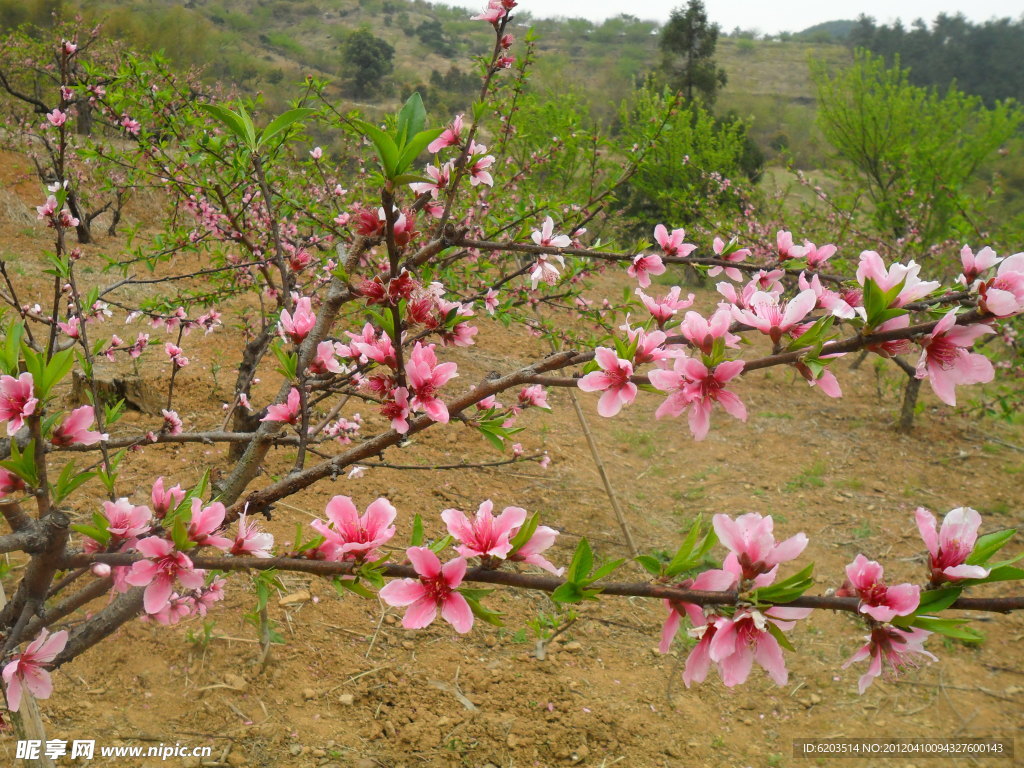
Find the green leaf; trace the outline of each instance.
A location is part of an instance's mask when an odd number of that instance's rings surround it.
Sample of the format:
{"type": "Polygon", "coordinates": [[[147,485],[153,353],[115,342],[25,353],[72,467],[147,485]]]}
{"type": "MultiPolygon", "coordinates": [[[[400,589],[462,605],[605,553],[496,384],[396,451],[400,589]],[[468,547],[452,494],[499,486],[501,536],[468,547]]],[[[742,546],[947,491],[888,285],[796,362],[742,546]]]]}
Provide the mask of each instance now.
{"type": "Polygon", "coordinates": [[[421,153],[425,151],[428,145],[441,135],[445,128],[437,128],[423,131],[417,133],[410,139],[401,152],[397,165],[397,171],[403,172],[416,160],[421,153]]]}
{"type": "Polygon", "coordinates": [[[1016,529],[1006,529],[979,536],[972,551],[965,561],[967,565],[982,565],[988,562],[993,555],[1007,543],[1012,536],[1016,533],[1016,529]]]}
{"type": "Polygon", "coordinates": [[[453,536],[447,535],[431,544],[427,547],[436,554],[439,554],[451,544],[453,540],[453,536]]]}
{"type": "Polygon", "coordinates": [[[231,110],[221,105],[213,104],[199,104],[199,108],[208,114],[223,125],[237,138],[244,143],[247,143],[247,133],[245,125],[240,116],[231,110]]]}
{"type": "Polygon", "coordinates": [[[187,526],[183,518],[179,517],[175,521],[171,531],[174,544],[176,549],[180,551],[186,551],[195,547],[197,545],[189,539],[188,535],[187,526]]]}
{"type": "Polygon", "coordinates": [[[424,529],[421,515],[418,513],[414,516],[412,528],[411,546],[422,546],[424,539],[424,529]]]}
{"type": "Polygon", "coordinates": [[[333,585],[340,596],[347,592],[351,592],[363,598],[370,599],[376,597],[375,593],[360,583],[355,579],[346,579],[336,576],[333,580],[333,585]]]}
{"type": "Polygon", "coordinates": [[[813,585],[812,573],[814,564],[810,564],[796,574],[782,581],[772,585],[753,590],[751,600],[758,604],[768,603],[775,604],[784,604],[790,602],[800,596],[813,585]]]}
{"type": "Polygon", "coordinates": [[[369,138],[376,148],[383,172],[386,178],[390,179],[396,175],[400,153],[392,137],[374,125],[365,121],[355,120],[352,122],[369,138]]]}
{"type": "Polygon", "coordinates": [[[914,614],[919,615],[939,613],[949,607],[960,595],[962,590],[956,587],[952,588],[946,588],[929,590],[921,593],[919,605],[914,614]]]}
{"type": "Polygon", "coordinates": [[[0,364],[3,373],[15,376],[19,375],[19,366],[21,343],[24,332],[24,326],[20,321],[10,325],[7,330],[4,347],[0,364]]]}
{"type": "Polygon", "coordinates": [[[53,504],[58,504],[66,498],[83,484],[95,476],[95,472],[76,472],[74,462],[68,462],[64,467],[53,490],[53,504]]]}
{"type": "Polygon", "coordinates": [[[96,527],[85,524],[71,524],[71,529],[98,542],[105,547],[109,542],[111,538],[111,534],[107,531],[96,527]]]}
{"type": "Polygon", "coordinates": [[[53,387],[67,376],[75,362],[75,351],[73,347],[54,354],[45,367],[42,382],[40,399],[46,396],[53,387]]]}
{"type": "Polygon", "coordinates": [[[593,554],[589,544],[585,538],[581,538],[576,549],[571,563],[568,569],[566,576],[568,582],[577,583],[583,582],[584,578],[588,575],[593,565],[593,554]]]}
{"type": "Polygon", "coordinates": [[[611,561],[599,567],[588,579],[588,583],[598,581],[606,576],[618,568],[626,562],[626,559],[620,559],[611,561]]]}
{"type": "Polygon", "coordinates": [[[456,590],[462,592],[474,616],[480,620],[498,627],[504,626],[502,619],[503,614],[486,608],[477,599],[466,593],[470,590],[456,590]]]}
{"type": "Polygon", "coordinates": [[[286,130],[297,122],[316,113],[316,109],[306,108],[298,108],[287,111],[280,115],[267,125],[259,139],[258,147],[268,142],[280,133],[286,130]]]}
{"type": "Polygon", "coordinates": [[[639,555],[633,559],[644,568],[647,572],[656,577],[660,576],[662,572],[662,563],[656,557],[649,555],[639,555]]]}
{"type": "Polygon", "coordinates": [[[256,150],[257,144],[255,127],[253,122],[242,103],[238,104],[238,114],[245,132],[245,138],[247,145],[252,151],[256,150]]]}
{"type": "Polygon", "coordinates": [[[423,130],[426,118],[426,111],[418,91],[414,91],[404,104],[398,116],[397,125],[397,147],[405,147],[411,137],[423,130]]]}
{"type": "Polygon", "coordinates": [[[529,517],[510,541],[512,548],[509,553],[508,557],[510,557],[520,549],[531,539],[537,528],[539,523],[539,514],[535,513],[529,517]]]}
{"type": "Polygon", "coordinates": [[[767,621],[766,626],[768,631],[777,641],[783,648],[792,652],[796,650],[780,627],[771,621],[767,621]]]}
{"type": "Polygon", "coordinates": [[[584,598],[584,590],[578,584],[571,582],[566,582],[554,590],[551,594],[551,599],[557,603],[576,603],[581,602],[584,598]]]}
{"type": "Polygon", "coordinates": [[[968,626],[969,621],[962,619],[944,619],[921,616],[914,616],[912,622],[907,626],[911,626],[942,634],[949,637],[970,643],[981,642],[984,638],[980,633],[968,626]]]}

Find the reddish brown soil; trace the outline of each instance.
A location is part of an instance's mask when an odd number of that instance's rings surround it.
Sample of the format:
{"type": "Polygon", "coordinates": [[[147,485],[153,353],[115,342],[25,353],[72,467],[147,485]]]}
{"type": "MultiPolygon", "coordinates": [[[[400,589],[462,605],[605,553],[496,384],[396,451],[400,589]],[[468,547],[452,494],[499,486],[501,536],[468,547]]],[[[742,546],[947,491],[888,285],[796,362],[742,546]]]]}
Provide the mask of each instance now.
{"type": "MultiPolygon", "coordinates": [[[[417,633],[400,628],[397,612],[377,602],[336,594],[330,583],[299,575],[281,575],[284,588],[271,600],[270,615],[284,638],[261,667],[256,630],[242,618],[256,600],[241,577],[231,579],[228,599],[214,610],[208,639],[198,618],[168,629],[134,621],[112,639],[55,673],[55,694],[41,705],[51,739],[93,738],[103,745],[212,744],[215,757],[202,765],[391,768],[422,766],[724,766],[875,765],[879,761],[794,759],[792,739],[814,737],[1018,736],[1024,724],[1024,616],[987,616],[978,623],[988,640],[978,648],[930,638],[940,662],[857,696],[858,668],[839,669],[860,643],[864,628],[849,617],[818,612],[794,631],[789,684],[779,689],[757,668],[744,687],[729,691],[715,678],[688,691],[680,680],[685,644],[667,658],[655,652],[665,609],[657,602],[611,598],[581,607],[577,621],[538,660],[531,621],[556,609],[545,596],[498,590],[488,602],[506,613],[505,629],[480,625],[463,638],[442,623],[417,633]]],[[[653,421],[657,398],[648,394],[614,421],[597,417],[594,397],[580,393],[585,411],[640,548],[673,548],[695,514],[758,512],[774,515],[779,535],[807,532],[820,592],[840,584],[843,566],[859,552],[883,561],[892,581],[922,579],[922,547],[911,515],[919,504],[941,513],[966,504],[983,512],[986,531],[1023,523],[1021,478],[1024,440],[1021,428],[958,414],[924,393],[926,408],[910,437],[891,430],[899,380],[887,367],[880,375],[870,359],[856,372],[843,360],[835,366],[847,396],[834,402],[782,370],[749,375],[736,387],[751,415],[744,425],[716,410],[709,439],[695,444],[682,420],[653,421]]],[[[430,535],[441,535],[438,513],[448,506],[472,511],[484,499],[523,506],[563,532],[552,558],[566,564],[580,536],[586,536],[603,559],[627,554],[565,391],[553,391],[551,415],[533,411],[523,418],[525,448],[549,450],[554,462],[545,472],[533,464],[458,472],[371,470],[362,478],[326,482],[278,505],[270,528],[281,543],[293,539],[295,524],[320,516],[332,494],[351,495],[360,507],[384,494],[400,509],[398,543],[408,538],[413,513],[422,513],[430,535]]],[[[204,340],[189,339],[190,367],[183,372],[174,404],[190,429],[217,427],[233,376],[232,331],[226,330],[204,340]],[[212,364],[224,366],[214,390],[208,384],[212,364]]],[[[119,491],[141,502],[158,473],[188,486],[209,466],[223,466],[223,448],[160,446],[126,458],[119,491]]],[[[491,370],[505,371],[544,351],[539,340],[511,338],[500,328],[484,324],[475,350],[444,351],[461,366],[449,390],[459,392],[491,370]]],[[[393,462],[430,464],[495,455],[474,432],[456,424],[429,430],[386,457],[393,462]]],[[[47,242],[43,229],[11,232],[0,246],[7,260],[29,265],[47,242]]],[[[197,760],[94,759],[89,765],[199,765],[197,760]]],[[[91,483],[76,499],[74,513],[87,518],[102,497],[91,483]]],[[[966,760],[886,760],[885,765],[967,765],[966,760]]],[[[266,467],[270,474],[286,471],[295,457],[283,450],[266,467]]],[[[254,402],[276,390],[278,375],[268,372],[254,402]]],[[[116,253],[124,241],[107,239],[86,252],[116,253]]],[[[114,431],[158,421],[132,413],[114,431]]],[[[153,363],[143,373],[158,386],[167,366],[153,363]]],[[[15,765],[13,741],[0,740],[4,764],[15,765]]],[[[15,569],[4,581],[9,594],[21,572],[19,558],[9,558],[15,569]]],[[[364,407],[368,435],[381,422],[364,407]]],[[[622,577],[641,578],[639,570],[627,565],[622,577]]]]}

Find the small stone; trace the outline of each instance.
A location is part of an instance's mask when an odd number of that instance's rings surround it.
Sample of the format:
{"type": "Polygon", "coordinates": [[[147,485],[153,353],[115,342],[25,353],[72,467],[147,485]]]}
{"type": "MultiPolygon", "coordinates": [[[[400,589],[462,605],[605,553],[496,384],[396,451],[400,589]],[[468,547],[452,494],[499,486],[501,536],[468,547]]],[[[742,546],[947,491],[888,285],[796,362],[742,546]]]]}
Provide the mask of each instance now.
{"type": "Polygon", "coordinates": [[[816,693],[812,693],[809,697],[810,702],[814,705],[818,704],[822,702],[822,697],[816,693]]]}
{"type": "Polygon", "coordinates": [[[576,653],[581,651],[583,647],[579,641],[571,641],[563,646],[564,650],[571,653],[576,653]]]}
{"type": "Polygon", "coordinates": [[[239,675],[232,673],[227,673],[224,677],[224,683],[229,687],[235,690],[244,690],[248,684],[246,680],[239,675]]]}
{"type": "Polygon", "coordinates": [[[412,650],[415,648],[415,644],[411,641],[406,640],[401,643],[402,648],[406,650],[412,650]]]}
{"type": "Polygon", "coordinates": [[[373,759],[367,758],[363,758],[358,760],[352,764],[352,768],[379,768],[379,763],[373,759]]]}
{"type": "Polygon", "coordinates": [[[308,590],[300,590],[284,596],[278,602],[279,606],[284,607],[310,601],[312,596],[308,590]]]}
{"type": "Polygon", "coordinates": [[[230,752],[227,758],[227,763],[232,766],[242,766],[248,761],[244,754],[237,752],[230,752]]]}
{"type": "Polygon", "coordinates": [[[310,700],[315,699],[317,695],[315,690],[311,688],[305,688],[302,693],[304,700],[310,700]]]}
{"type": "Polygon", "coordinates": [[[311,755],[316,758],[326,757],[326,751],[320,748],[316,748],[311,751],[311,755]]]}
{"type": "Polygon", "coordinates": [[[292,756],[300,756],[302,749],[301,745],[297,744],[293,744],[289,746],[289,751],[292,756]]]}
{"type": "Polygon", "coordinates": [[[394,625],[397,621],[397,617],[388,613],[384,618],[384,623],[390,625],[394,625]]]}
{"type": "Polygon", "coordinates": [[[384,722],[383,728],[385,736],[390,739],[394,739],[396,735],[397,730],[393,722],[389,721],[384,722]]]}
{"type": "Polygon", "coordinates": [[[338,698],[339,703],[344,706],[352,706],[354,703],[354,695],[350,693],[341,694],[338,698]]]}

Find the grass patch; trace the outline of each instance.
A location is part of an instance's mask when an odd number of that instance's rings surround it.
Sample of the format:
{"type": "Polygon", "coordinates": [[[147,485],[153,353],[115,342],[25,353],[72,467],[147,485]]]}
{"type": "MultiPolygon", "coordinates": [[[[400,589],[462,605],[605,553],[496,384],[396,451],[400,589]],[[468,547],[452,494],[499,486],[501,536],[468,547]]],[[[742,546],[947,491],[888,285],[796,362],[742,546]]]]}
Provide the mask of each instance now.
{"type": "Polygon", "coordinates": [[[813,463],[810,467],[806,468],[787,483],[784,488],[785,491],[791,491],[803,489],[824,487],[825,483],[824,476],[827,468],[824,461],[820,460],[813,463]]]}

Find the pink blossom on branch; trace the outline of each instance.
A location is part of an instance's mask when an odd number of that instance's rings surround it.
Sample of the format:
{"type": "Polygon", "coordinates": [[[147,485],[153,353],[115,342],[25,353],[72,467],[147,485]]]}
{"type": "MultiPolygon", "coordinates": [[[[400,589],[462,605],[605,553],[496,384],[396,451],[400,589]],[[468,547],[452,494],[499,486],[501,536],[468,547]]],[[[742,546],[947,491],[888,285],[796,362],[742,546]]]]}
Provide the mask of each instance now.
{"type": "Polygon", "coordinates": [[[889,587],[882,581],[883,567],[875,561],[870,561],[862,554],[858,554],[854,561],[846,567],[847,579],[843,586],[835,593],[840,596],[858,596],[861,600],[859,611],[880,622],[887,622],[898,616],[908,616],[917,609],[920,599],[920,586],[905,584],[889,587]]]}
{"type": "Polygon", "coordinates": [[[1024,252],[1008,256],[999,266],[996,276],[980,286],[981,307],[997,317],[1005,317],[1024,312],[1024,252]]]}
{"type": "Polygon", "coordinates": [[[896,678],[904,668],[920,666],[922,656],[926,663],[939,660],[932,654],[924,650],[923,645],[928,636],[933,633],[917,628],[906,630],[888,625],[880,625],[872,628],[870,635],[865,638],[868,642],[863,646],[849,659],[842,666],[846,668],[859,661],[870,658],[868,671],[860,678],[858,689],[862,695],[876,677],[896,678]]]}
{"type": "Polygon", "coordinates": [[[756,586],[764,586],[774,580],[774,572],[779,564],[795,559],[803,552],[809,542],[805,533],[799,533],[780,543],[776,543],[773,532],[773,518],[755,513],[748,513],[733,519],[723,513],[713,516],[713,526],[719,541],[730,551],[722,567],[738,573],[746,580],[756,580],[762,577],[762,583],[755,583],[756,586]],[[772,580],[764,581],[763,576],[772,573],[772,580]]]}
{"type": "Polygon", "coordinates": [[[630,405],[636,397],[638,388],[630,379],[633,373],[632,363],[618,358],[614,350],[604,347],[598,347],[595,351],[595,359],[602,370],[592,372],[579,379],[577,387],[586,392],[603,392],[598,404],[598,413],[605,417],[613,417],[618,414],[623,405],[630,405]]]}
{"type": "Polygon", "coordinates": [[[461,142],[461,135],[463,128],[463,115],[459,114],[454,118],[452,123],[442,132],[440,136],[428,145],[427,149],[430,153],[435,154],[445,147],[452,146],[458,146],[461,142]]]}
{"type": "Polygon", "coordinates": [[[742,422],[746,420],[747,414],[745,406],[735,394],[725,388],[726,384],[741,373],[744,363],[740,361],[729,361],[717,364],[711,371],[702,361],[694,358],[678,357],[672,370],[653,369],[649,375],[652,385],[659,390],[669,393],[669,397],[660,405],[655,414],[656,418],[681,415],[684,410],[690,408],[689,425],[695,440],[703,440],[707,435],[710,425],[710,414],[714,403],[721,405],[725,411],[742,422]]]}
{"type": "Polygon", "coordinates": [[[957,385],[965,385],[990,382],[994,377],[994,369],[990,360],[983,354],[966,351],[980,335],[993,332],[989,326],[982,324],[956,326],[956,307],[941,319],[930,334],[921,341],[922,353],[917,366],[916,375],[918,379],[927,378],[935,394],[945,403],[952,406],[956,405],[955,389],[957,385]]]}
{"type": "Polygon", "coordinates": [[[73,410],[60,426],[56,428],[51,437],[51,443],[58,446],[68,446],[76,444],[92,445],[110,438],[108,434],[87,430],[94,420],[94,410],[92,406],[86,405],[73,410]]]}
{"type": "Polygon", "coordinates": [[[50,634],[48,629],[42,629],[39,634],[26,648],[22,653],[14,655],[9,663],[4,666],[2,676],[5,684],[8,707],[11,712],[19,711],[23,695],[23,688],[27,688],[32,695],[38,699],[46,699],[51,695],[53,687],[50,673],[42,666],[52,662],[65,647],[69,636],[66,630],[50,634]]]}
{"type": "MultiPolygon", "coordinates": [[[[735,263],[742,263],[751,252],[750,249],[744,248],[737,249],[723,255],[727,244],[719,237],[715,237],[712,246],[713,252],[720,258],[727,261],[735,263]]],[[[742,277],[740,270],[734,267],[724,267],[719,265],[715,265],[710,268],[707,273],[709,277],[713,277],[724,272],[727,278],[737,282],[741,281],[742,277]]]]}
{"type": "Polygon", "coordinates": [[[274,538],[272,534],[262,531],[255,520],[251,520],[246,513],[241,513],[238,519],[238,528],[236,536],[228,552],[235,556],[251,556],[263,558],[273,557],[272,550],[274,543],[274,538]]]}
{"type": "Polygon", "coordinates": [[[294,314],[289,313],[287,309],[282,309],[280,314],[279,331],[281,336],[290,340],[297,345],[302,342],[315,325],[317,316],[312,311],[310,297],[302,297],[296,302],[294,314]]]}
{"type": "Polygon", "coordinates": [[[385,498],[381,497],[372,502],[361,517],[350,497],[337,495],[330,500],[325,508],[328,521],[314,520],[310,526],[326,539],[317,550],[326,560],[377,560],[380,556],[379,549],[393,537],[396,531],[393,521],[397,515],[397,509],[385,498]]]}
{"type": "Polygon", "coordinates": [[[9,437],[15,435],[24,423],[24,419],[35,413],[35,409],[39,401],[34,395],[33,378],[32,373],[24,372],[17,379],[8,375],[0,376],[0,421],[7,421],[7,432],[9,437]]]}
{"type": "Polygon", "coordinates": [[[151,536],[140,540],[135,548],[147,558],[135,562],[124,579],[127,584],[140,587],[146,587],[143,605],[148,614],[156,613],[166,606],[170,599],[175,581],[179,581],[185,588],[198,589],[204,585],[204,571],[194,569],[192,562],[184,553],[175,550],[171,542],[155,536],[151,536]]]}
{"type": "MultiPolygon", "coordinates": [[[[550,527],[541,525],[537,527],[530,539],[517,550],[511,553],[508,558],[511,562],[523,562],[535,565],[557,576],[561,576],[564,572],[565,568],[557,568],[546,558],[539,554],[550,548],[554,544],[559,532],[550,527]]],[[[542,468],[546,468],[549,458],[546,454],[539,463],[542,468]]],[[[519,530],[513,530],[512,537],[513,539],[519,530]]]]}
{"type": "Polygon", "coordinates": [[[651,275],[660,275],[665,273],[666,268],[660,256],[656,254],[640,254],[635,257],[630,265],[627,269],[627,275],[636,279],[641,288],[648,288],[651,284],[651,275]]]}
{"type": "Polygon", "coordinates": [[[159,519],[163,519],[169,511],[176,509],[179,504],[184,500],[186,494],[179,484],[165,490],[163,477],[158,477],[153,484],[151,492],[151,499],[153,506],[153,514],[159,519]]]}
{"type": "Polygon", "coordinates": [[[778,343],[784,334],[792,332],[799,333],[800,324],[816,305],[817,299],[814,290],[804,290],[789,302],[781,302],[777,294],[759,291],[753,294],[748,302],[747,309],[741,309],[734,306],[732,310],[734,319],[738,322],[754,328],[769,336],[774,343],[778,343]]]}
{"type": "Polygon", "coordinates": [[[424,411],[433,420],[439,423],[447,423],[449,418],[447,407],[436,395],[437,391],[452,378],[457,376],[457,364],[453,362],[438,364],[434,351],[435,345],[423,346],[421,342],[417,342],[413,349],[406,366],[409,388],[413,395],[411,405],[413,409],[424,411]]]}
{"type": "Polygon", "coordinates": [[[440,609],[442,618],[453,626],[457,632],[464,634],[471,630],[473,623],[473,614],[468,602],[456,589],[461,583],[467,568],[466,559],[459,557],[442,566],[436,554],[426,547],[411,547],[405,551],[419,578],[395,580],[384,586],[379,593],[380,598],[389,605],[399,607],[408,606],[401,625],[408,629],[421,629],[432,623],[440,609]]]}
{"type": "Polygon", "coordinates": [[[493,502],[488,499],[481,503],[473,519],[469,519],[463,511],[456,509],[446,509],[440,514],[450,534],[461,543],[456,549],[464,557],[489,557],[506,558],[512,548],[510,537],[526,521],[527,511],[518,507],[506,507],[497,518],[493,514],[493,502]]]}
{"type": "Polygon", "coordinates": [[[903,284],[897,297],[893,303],[897,308],[923,298],[941,286],[937,281],[922,281],[919,276],[921,266],[912,260],[906,265],[895,263],[887,267],[879,254],[873,251],[863,251],[861,255],[856,274],[858,281],[862,287],[868,279],[873,280],[884,293],[902,283],[903,284]]]}
{"type": "Polygon", "coordinates": [[[681,309],[685,309],[693,305],[694,299],[694,294],[690,293],[687,299],[680,300],[681,288],[677,286],[673,286],[665,297],[657,299],[647,295],[640,287],[634,291],[657,322],[660,328],[681,309]]]}
{"type": "Polygon", "coordinates": [[[656,241],[666,255],[671,256],[686,257],[696,249],[696,245],[684,243],[685,233],[685,229],[676,229],[669,233],[664,225],[658,223],[654,230],[654,236],[656,241]]]}
{"type": "Polygon", "coordinates": [[[549,216],[545,218],[540,231],[533,231],[531,237],[536,244],[541,246],[561,248],[565,248],[571,246],[571,238],[567,235],[553,235],[554,223],[552,217],[549,216]]]}
{"type": "Polygon", "coordinates": [[[301,407],[301,395],[297,388],[292,387],[289,393],[286,404],[273,404],[268,406],[266,415],[261,420],[261,422],[281,422],[294,425],[298,423],[301,407]]]}
{"type": "Polygon", "coordinates": [[[223,523],[226,512],[225,506],[219,502],[213,502],[208,506],[204,507],[202,501],[196,497],[191,499],[191,516],[187,531],[188,538],[200,546],[211,546],[226,552],[232,546],[232,540],[222,536],[213,535],[223,523]]]}
{"type": "Polygon", "coordinates": [[[973,551],[981,524],[981,516],[976,510],[965,507],[955,508],[945,515],[940,531],[936,531],[936,519],[929,510],[919,507],[914,514],[920,534],[929,552],[930,557],[931,581],[933,585],[965,579],[980,579],[989,576],[989,570],[981,566],[965,564],[967,559],[973,551]]]}

